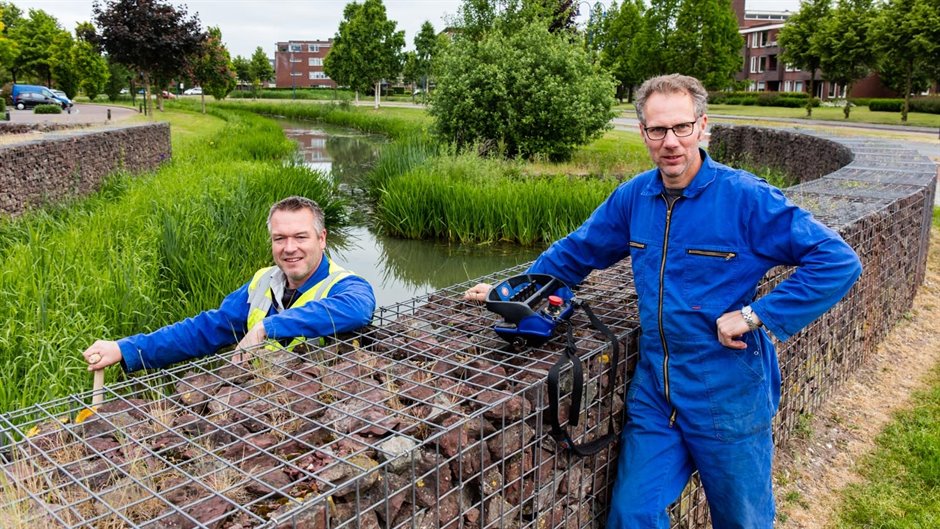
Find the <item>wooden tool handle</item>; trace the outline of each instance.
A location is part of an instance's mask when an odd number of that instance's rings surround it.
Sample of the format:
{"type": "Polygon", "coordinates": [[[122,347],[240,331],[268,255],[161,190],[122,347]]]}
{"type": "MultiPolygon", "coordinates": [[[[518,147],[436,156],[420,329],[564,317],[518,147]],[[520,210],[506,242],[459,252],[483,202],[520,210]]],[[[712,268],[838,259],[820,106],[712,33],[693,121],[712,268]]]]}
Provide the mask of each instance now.
{"type": "Polygon", "coordinates": [[[94,371],[92,406],[99,406],[103,401],[104,369],[99,369],[94,371]]]}

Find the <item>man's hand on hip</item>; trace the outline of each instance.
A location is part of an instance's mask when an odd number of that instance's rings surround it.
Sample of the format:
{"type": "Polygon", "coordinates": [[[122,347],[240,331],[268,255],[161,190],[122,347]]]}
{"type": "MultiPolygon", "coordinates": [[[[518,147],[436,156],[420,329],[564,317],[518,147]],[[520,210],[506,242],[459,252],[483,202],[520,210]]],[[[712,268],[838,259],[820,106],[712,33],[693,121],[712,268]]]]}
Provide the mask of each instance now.
{"type": "Polygon", "coordinates": [[[740,310],[735,310],[726,313],[717,319],[717,330],[718,340],[723,346],[734,349],[745,349],[748,345],[740,338],[751,329],[745,320],[740,310]]]}

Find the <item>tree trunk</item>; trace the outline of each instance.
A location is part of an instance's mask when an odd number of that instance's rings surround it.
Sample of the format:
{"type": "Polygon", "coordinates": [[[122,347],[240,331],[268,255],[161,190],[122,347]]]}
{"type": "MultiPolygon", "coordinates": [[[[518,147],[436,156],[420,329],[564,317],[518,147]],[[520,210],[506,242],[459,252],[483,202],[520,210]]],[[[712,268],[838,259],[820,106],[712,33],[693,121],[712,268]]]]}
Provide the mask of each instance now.
{"type": "Polygon", "coordinates": [[[206,109],[205,96],[204,91],[201,95],[200,93],[202,112],[204,114],[206,114],[206,109]]]}
{"type": "Polygon", "coordinates": [[[379,109],[380,105],[380,99],[381,81],[377,81],[375,84],[375,94],[374,107],[375,109],[379,109]]]}
{"type": "Polygon", "coordinates": [[[355,92],[355,103],[358,107],[359,101],[359,93],[357,89],[355,92]]]}
{"type": "Polygon", "coordinates": [[[849,97],[853,83],[848,81],[845,88],[845,106],[843,110],[844,112],[844,117],[847,121],[849,119],[850,113],[851,102],[849,97]]]}
{"type": "Polygon", "coordinates": [[[912,90],[913,61],[909,60],[906,65],[905,74],[905,85],[904,102],[902,108],[902,116],[901,118],[902,122],[906,122],[908,117],[910,94],[912,90]]]}
{"type": "Polygon", "coordinates": [[[807,118],[811,117],[812,113],[812,108],[813,100],[815,96],[815,77],[816,69],[812,67],[809,89],[809,96],[806,109],[807,111],[807,118]]]}

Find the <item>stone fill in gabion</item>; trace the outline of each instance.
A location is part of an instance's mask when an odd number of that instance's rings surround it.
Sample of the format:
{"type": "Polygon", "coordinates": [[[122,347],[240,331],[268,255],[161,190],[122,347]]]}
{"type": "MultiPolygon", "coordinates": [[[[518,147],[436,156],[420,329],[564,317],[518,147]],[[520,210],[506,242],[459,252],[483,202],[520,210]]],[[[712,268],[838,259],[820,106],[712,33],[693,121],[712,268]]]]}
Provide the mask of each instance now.
{"type": "MultiPolygon", "coordinates": [[[[600,529],[604,523],[618,452],[614,444],[593,457],[571,458],[548,437],[546,374],[565,348],[563,333],[538,348],[517,349],[499,339],[490,328],[497,318],[480,305],[461,301],[460,293],[474,281],[379,310],[370,329],[296,351],[256,349],[252,361],[235,365],[227,353],[107,387],[104,402],[94,414],[85,410],[91,395],[82,394],[0,416],[0,523],[3,527],[306,528],[600,529]]],[[[847,297],[817,321],[780,347],[783,401],[774,426],[777,444],[784,444],[802,416],[813,412],[872,351],[909,307],[924,275],[936,170],[906,149],[869,140],[830,141],[801,135],[799,147],[856,159],[830,176],[785,190],[790,198],[839,231],[861,256],[866,271],[847,297]]],[[[606,434],[611,412],[620,431],[626,385],[637,357],[637,305],[628,260],[591,275],[577,293],[617,335],[623,355],[613,371],[608,343],[580,311],[570,321],[587,381],[581,410],[568,410],[571,373],[562,373],[562,420],[577,412],[580,421],[572,436],[581,442],[606,434]]],[[[670,511],[674,528],[709,527],[704,490],[695,477],[670,511]]],[[[711,139],[714,150],[760,160],[759,129],[717,127],[711,139]]],[[[779,267],[769,272],[760,290],[766,293],[792,271],[779,267]]],[[[522,266],[483,278],[491,283],[525,270],[522,266]]],[[[775,132],[770,147],[786,148],[787,137],[775,132]]],[[[803,151],[790,165],[800,167],[814,158],[803,151]]]]}

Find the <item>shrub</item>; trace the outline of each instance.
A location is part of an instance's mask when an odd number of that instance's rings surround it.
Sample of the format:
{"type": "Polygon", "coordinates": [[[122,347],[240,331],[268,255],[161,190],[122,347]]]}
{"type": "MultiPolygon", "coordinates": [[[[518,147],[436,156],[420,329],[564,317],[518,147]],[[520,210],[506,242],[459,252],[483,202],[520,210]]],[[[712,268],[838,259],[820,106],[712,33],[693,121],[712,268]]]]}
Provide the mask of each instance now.
{"type": "Polygon", "coordinates": [[[34,114],[62,114],[62,109],[59,105],[51,104],[43,104],[37,105],[34,109],[34,114]]]}
{"type": "Polygon", "coordinates": [[[0,112],[4,112],[6,109],[6,105],[5,98],[1,97],[0,98],[0,112]]]}
{"type": "Polygon", "coordinates": [[[601,135],[614,115],[612,111],[614,84],[608,75],[596,70],[584,49],[570,41],[567,34],[552,34],[541,22],[532,22],[514,32],[500,27],[486,32],[477,40],[465,36],[459,39],[441,55],[437,73],[438,87],[429,111],[434,118],[437,129],[447,141],[452,141],[460,147],[478,145],[489,151],[530,158],[541,154],[553,160],[567,159],[576,146],[585,144],[601,135]]]}
{"type": "Polygon", "coordinates": [[[930,97],[918,97],[910,99],[910,111],[935,114],[940,114],[940,97],[936,96],[930,97]]]}
{"type": "Polygon", "coordinates": [[[903,100],[899,99],[872,99],[869,103],[869,110],[875,112],[881,111],[882,112],[901,112],[903,105],[903,100]]]}
{"type": "MultiPolygon", "coordinates": [[[[809,97],[808,93],[796,92],[765,92],[743,91],[736,91],[734,92],[710,92],[708,100],[709,104],[746,105],[744,106],[752,105],[796,108],[805,107],[807,101],[809,97]]],[[[819,99],[813,99],[813,106],[819,106],[819,99]]]]}

